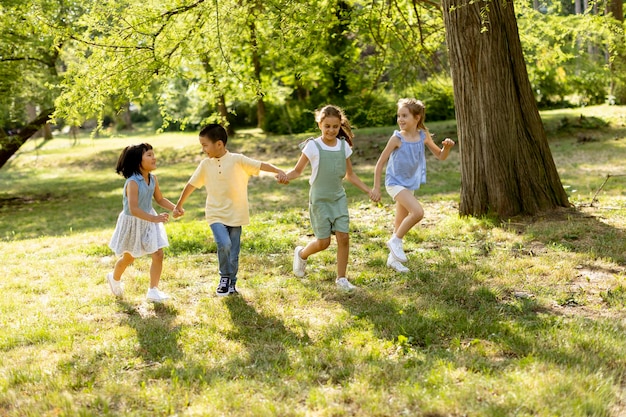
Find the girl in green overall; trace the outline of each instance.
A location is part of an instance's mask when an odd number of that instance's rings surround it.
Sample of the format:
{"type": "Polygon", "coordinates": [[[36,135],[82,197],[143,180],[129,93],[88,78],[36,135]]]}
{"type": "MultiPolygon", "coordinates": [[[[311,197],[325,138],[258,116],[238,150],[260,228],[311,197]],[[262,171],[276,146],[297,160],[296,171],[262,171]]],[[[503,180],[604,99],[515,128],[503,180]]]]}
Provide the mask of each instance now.
{"type": "Polygon", "coordinates": [[[343,177],[372,198],[372,190],[360,180],[353,170],[350,159],[353,134],[349,123],[341,108],[332,105],[328,105],[316,111],[316,121],[322,133],[320,137],[308,139],[303,145],[302,153],[294,168],[287,173],[287,179],[291,180],[300,176],[310,161],[312,169],[310,180],[309,207],[310,220],[316,240],[309,242],[306,247],[296,246],[294,253],[293,268],[295,276],[304,277],[308,257],[329,247],[331,240],[331,234],[335,234],[337,242],[337,286],[342,289],[351,290],[355,288],[346,277],[349,249],[349,217],[347,199],[342,183],[343,177]]]}

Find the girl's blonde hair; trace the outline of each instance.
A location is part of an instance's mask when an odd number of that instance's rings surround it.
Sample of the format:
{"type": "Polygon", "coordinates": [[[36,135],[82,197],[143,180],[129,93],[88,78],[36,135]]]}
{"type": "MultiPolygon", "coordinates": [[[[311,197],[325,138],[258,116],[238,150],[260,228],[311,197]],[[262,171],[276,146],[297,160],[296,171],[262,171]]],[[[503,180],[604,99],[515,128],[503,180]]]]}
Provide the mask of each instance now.
{"type": "Polygon", "coordinates": [[[412,98],[403,98],[398,101],[397,105],[398,109],[406,107],[413,116],[419,116],[418,128],[420,129],[427,130],[424,124],[425,118],[425,107],[422,101],[412,98]]]}
{"type": "Polygon", "coordinates": [[[334,105],[327,105],[315,111],[315,121],[318,123],[322,121],[327,117],[336,117],[340,120],[341,126],[337,137],[343,137],[351,148],[353,146],[352,139],[355,137],[352,131],[352,127],[343,110],[339,107],[334,105]]]}

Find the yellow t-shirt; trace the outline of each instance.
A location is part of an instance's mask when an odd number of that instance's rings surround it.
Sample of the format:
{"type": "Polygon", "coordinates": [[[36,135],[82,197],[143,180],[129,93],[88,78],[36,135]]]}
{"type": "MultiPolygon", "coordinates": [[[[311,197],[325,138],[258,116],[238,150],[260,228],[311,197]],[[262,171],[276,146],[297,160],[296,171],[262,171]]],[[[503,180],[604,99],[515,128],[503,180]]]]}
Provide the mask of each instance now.
{"type": "Polygon", "coordinates": [[[260,173],[261,162],[247,157],[241,154],[227,152],[220,158],[204,158],[188,182],[196,188],[205,187],[207,194],[205,209],[206,218],[209,224],[220,223],[230,226],[240,226],[249,224],[249,210],[247,190],[249,177],[260,173]]]}

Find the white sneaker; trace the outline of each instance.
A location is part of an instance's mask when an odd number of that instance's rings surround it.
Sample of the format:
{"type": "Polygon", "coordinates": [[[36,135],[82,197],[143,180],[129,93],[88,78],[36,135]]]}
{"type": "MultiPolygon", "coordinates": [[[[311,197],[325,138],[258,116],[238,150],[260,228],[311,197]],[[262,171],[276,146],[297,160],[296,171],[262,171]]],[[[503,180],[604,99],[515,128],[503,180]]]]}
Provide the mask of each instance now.
{"type": "Polygon", "coordinates": [[[353,290],[357,287],[349,282],[345,277],[342,277],[335,280],[338,287],[344,290],[349,290],[347,291],[353,290]]]}
{"type": "Polygon", "coordinates": [[[387,260],[387,267],[389,267],[400,273],[406,273],[410,271],[409,269],[400,262],[390,253],[387,260]]]}
{"type": "Polygon", "coordinates": [[[390,239],[386,244],[394,258],[401,262],[407,262],[407,258],[405,252],[404,254],[402,240],[398,239],[390,239]]]}
{"type": "Polygon", "coordinates": [[[118,298],[123,296],[123,283],[120,281],[116,281],[113,277],[113,272],[109,272],[106,276],[107,281],[113,294],[118,298]]]}
{"type": "Polygon", "coordinates": [[[307,261],[305,260],[300,257],[300,251],[304,248],[301,246],[297,246],[294,251],[293,264],[293,271],[295,275],[299,277],[303,277],[305,274],[305,270],[307,261]]]}
{"type": "Polygon", "coordinates": [[[162,303],[172,298],[167,294],[161,291],[156,287],[152,288],[149,288],[147,292],[147,300],[156,303],[162,303]]]}

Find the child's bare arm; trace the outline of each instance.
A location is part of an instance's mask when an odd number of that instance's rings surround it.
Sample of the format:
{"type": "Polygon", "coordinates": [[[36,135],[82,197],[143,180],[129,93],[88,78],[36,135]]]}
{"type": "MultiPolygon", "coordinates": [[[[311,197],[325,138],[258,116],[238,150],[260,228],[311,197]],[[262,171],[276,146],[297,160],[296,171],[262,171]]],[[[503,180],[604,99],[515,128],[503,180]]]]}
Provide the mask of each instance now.
{"type": "Polygon", "coordinates": [[[159,206],[168,210],[173,211],[175,207],[175,205],[168,199],[163,196],[160,190],[159,184],[157,179],[158,178],[154,177],[155,181],[155,189],[154,194],[153,196],[155,201],[159,206]]]}
{"type": "Polygon", "coordinates": [[[306,155],[302,153],[299,159],[293,169],[287,172],[286,175],[288,181],[298,178],[302,173],[309,162],[308,156],[307,158],[306,155]]]}
{"type": "Polygon", "coordinates": [[[190,184],[188,183],[187,183],[184,188],[177,202],[174,210],[177,217],[183,215],[184,213],[184,209],[183,207],[184,203],[187,199],[193,192],[196,188],[190,184]]]}
{"type": "Polygon", "coordinates": [[[284,183],[288,182],[287,177],[284,171],[281,169],[273,165],[268,163],[262,162],[261,165],[260,170],[267,172],[277,173],[276,178],[277,179],[279,183],[284,183]]]}
{"type": "Polygon", "coordinates": [[[436,145],[432,139],[431,135],[427,131],[426,135],[425,144],[436,158],[440,160],[445,160],[448,156],[451,149],[455,144],[453,140],[449,138],[444,139],[442,143],[442,148],[440,148],[436,145]]]}

